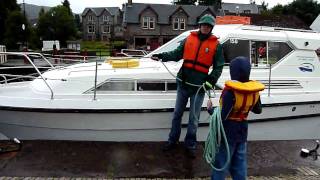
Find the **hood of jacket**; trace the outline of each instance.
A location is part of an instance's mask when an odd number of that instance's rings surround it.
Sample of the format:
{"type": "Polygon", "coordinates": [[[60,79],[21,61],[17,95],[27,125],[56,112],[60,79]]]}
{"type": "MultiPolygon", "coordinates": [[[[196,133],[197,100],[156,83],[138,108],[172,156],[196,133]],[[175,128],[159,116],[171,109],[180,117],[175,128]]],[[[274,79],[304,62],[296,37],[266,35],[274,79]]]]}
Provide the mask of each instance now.
{"type": "Polygon", "coordinates": [[[242,82],[248,82],[249,80],[251,68],[251,65],[249,59],[246,57],[241,56],[233,59],[230,63],[230,72],[231,80],[236,80],[242,82]]]}

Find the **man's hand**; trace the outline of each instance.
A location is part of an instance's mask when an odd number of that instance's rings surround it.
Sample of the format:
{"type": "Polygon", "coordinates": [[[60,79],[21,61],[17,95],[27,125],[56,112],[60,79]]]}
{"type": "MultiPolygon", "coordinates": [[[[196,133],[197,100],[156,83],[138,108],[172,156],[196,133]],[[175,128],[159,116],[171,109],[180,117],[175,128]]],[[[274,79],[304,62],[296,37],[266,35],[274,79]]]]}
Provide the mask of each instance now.
{"type": "Polygon", "coordinates": [[[204,83],[204,85],[206,90],[210,90],[214,88],[213,87],[212,84],[207,81],[204,83]]]}
{"type": "Polygon", "coordinates": [[[162,55],[160,54],[153,54],[151,57],[152,60],[159,61],[162,57],[162,55]]]}

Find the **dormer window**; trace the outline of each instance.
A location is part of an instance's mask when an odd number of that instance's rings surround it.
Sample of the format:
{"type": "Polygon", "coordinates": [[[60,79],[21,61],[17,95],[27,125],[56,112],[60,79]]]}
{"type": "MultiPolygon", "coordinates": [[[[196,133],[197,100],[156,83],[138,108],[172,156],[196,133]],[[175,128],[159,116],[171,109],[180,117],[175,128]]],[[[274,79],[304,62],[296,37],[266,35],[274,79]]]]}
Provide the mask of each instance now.
{"type": "Polygon", "coordinates": [[[173,23],[173,30],[185,30],[185,19],[183,18],[174,18],[173,23]]]}
{"type": "Polygon", "coordinates": [[[143,17],[142,20],[142,28],[145,29],[155,29],[155,18],[153,17],[143,17]]]}
{"type": "Polygon", "coordinates": [[[103,21],[106,22],[110,20],[109,16],[105,15],[103,17],[103,21]]]}
{"type": "Polygon", "coordinates": [[[93,16],[91,15],[88,16],[88,21],[93,21],[93,16]]]}

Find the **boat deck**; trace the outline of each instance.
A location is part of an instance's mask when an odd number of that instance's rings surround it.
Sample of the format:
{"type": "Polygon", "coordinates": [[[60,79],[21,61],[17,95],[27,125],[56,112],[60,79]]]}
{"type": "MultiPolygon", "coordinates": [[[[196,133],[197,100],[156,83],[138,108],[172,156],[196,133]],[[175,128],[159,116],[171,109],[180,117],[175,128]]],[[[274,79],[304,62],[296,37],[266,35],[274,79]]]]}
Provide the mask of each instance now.
{"type": "MultiPolygon", "coordinates": [[[[49,141],[23,141],[23,147],[21,151],[17,153],[4,154],[0,156],[0,180],[5,179],[84,179],[92,178],[97,179],[110,179],[114,178],[129,179],[197,179],[208,179],[211,170],[202,157],[203,148],[203,144],[199,145],[196,158],[192,159],[186,156],[183,145],[179,145],[178,148],[170,152],[162,152],[161,149],[164,143],[124,143],[102,142],[49,141]]],[[[301,148],[314,148],[314,142],[309,140],[304,141],[261,141],[249,142],[248,151],[248,179],[320,179],[320,160],[314,161],[310,158],[302,159],[299,155],[301,148]]]]}

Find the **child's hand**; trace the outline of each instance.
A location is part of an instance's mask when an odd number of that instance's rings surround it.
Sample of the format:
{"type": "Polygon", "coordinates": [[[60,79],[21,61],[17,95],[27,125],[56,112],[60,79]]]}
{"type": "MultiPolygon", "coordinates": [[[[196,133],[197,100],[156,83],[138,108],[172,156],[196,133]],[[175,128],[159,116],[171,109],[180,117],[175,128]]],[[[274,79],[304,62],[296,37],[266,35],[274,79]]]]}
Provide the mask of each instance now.
{"type": "Polygon", "coordinates": [[[210,98],[207,102],[207,110],[210,115],[212,115],[214,110],[213,105],[211,100],[210,98]]]}
{"type": "Polygon", "coordinates": [[[207,109],[212,109],[213,104],[212,103],[212,102],[210,98],[207,102],[207,109]]]}

